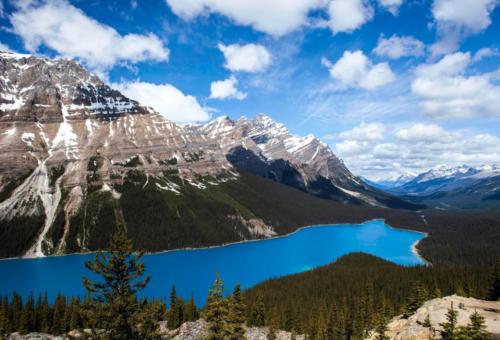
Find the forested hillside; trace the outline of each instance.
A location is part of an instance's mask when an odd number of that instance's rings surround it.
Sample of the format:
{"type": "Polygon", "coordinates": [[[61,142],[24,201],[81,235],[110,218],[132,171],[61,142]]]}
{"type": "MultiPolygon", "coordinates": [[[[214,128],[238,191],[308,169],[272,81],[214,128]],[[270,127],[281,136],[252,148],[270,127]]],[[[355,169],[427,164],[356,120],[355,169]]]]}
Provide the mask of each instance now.
{"type": "Polygon", "coordinates": [[[410,267],[402,267],[369,255],[357,253],[344,256],[332,264],[303,273],[266,281],[245,292],[245,300],[252,311],[262,310],[259,304],[264,305],[266,323],[280,328],[298,333],[306,332],[313,339],[362,339],[368,331],[387,321],[394,316],[403,313],[410,315],[427,299],[453,294],[487,299],[492,283],[493,266],[453,266],[441,265],[410,267]]]}

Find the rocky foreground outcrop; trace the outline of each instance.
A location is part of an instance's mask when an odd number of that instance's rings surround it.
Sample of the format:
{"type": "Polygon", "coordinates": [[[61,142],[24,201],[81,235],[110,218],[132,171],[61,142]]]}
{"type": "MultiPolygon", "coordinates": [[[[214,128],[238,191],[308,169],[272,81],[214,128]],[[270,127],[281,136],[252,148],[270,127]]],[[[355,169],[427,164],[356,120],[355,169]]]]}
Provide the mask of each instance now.
{"type": "MultiPolygon", "coordinates": [[[[207,328],[208,324],[203,320],[199,320],[194,322],[187,322],[177,329],[166,333],[168,337],[177,340],[191,340],[204,339],[208,335],[207,328]]],[[[270,330],[266,327],[251,327],[247,329],[245,336],[249,340],[266,340],[270,330]]],[[[276,331],[276,338],[279,340],[291,340],[291,333],[283,331],[276,331]]],[[[297,336],[296,339],[304,340],[304,336],[297,336]]]]}
{"type": "MultiPolygon", "coordinates": [[[[175,330],[168,330],[163,323],[160,326],[161,333],[165,339],[179,340],[193,340],[204,339],[208,334],[207,329],[208,323],[201,319],[193,322],[186,322],[177,329],[175,330]]],[[[83,333],[76,331],[68,332],[68,336],[56,336],[40,333],[33,333],[22,335],[15,333],[8,338],[10,340],[65,340],[82,338],[83,333]]],[[[266,340],[270,330],[266,327],[251,327],[247,329],[246,336],[247,340],[266,340]]],[[[276,339],[281,340],[291,340],[292,336],[290,332],[280,331],[276,331],[276,339]]],[[[295,337],[298,340],[304,340],[304,335],[299,335],[295,337]]]]}
{"type": "MultiPolygon", "coordinates": [[[[500,339],[500,302],[480,300],[454,295],[430,300],[425,303],[418,309],[414,315],[406,319],[399,316],[395,318],[387,325],[388,329],[386,334],[392,340],[426,340],[432,338],[439,339],[442,328],[439,324],[446,322],[446,314],[452,303],[455,309],[458,313],[458,322],[457,326],[465,326],[469,323],[471,314],[476,311],[485,318],[485,323],[488,332],[492,334],[492,339],[500,339]],[[423,324],[428,315],[432,327],[424,327],[423,324]],[[433,333],[432,329],[436,330],[433,333]]],[[[368,339],[375,339],[376,334],[372,334],[368,339]]]]}

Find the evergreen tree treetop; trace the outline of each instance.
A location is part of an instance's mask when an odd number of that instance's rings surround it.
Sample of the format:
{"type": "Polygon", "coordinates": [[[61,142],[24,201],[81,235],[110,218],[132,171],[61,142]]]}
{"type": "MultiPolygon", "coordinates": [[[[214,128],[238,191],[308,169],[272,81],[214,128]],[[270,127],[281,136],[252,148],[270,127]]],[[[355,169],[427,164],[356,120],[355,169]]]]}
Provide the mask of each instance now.
{"type": "Polygon", "coordinates": [[[140,325],[151,324],[151,320],[146,320],[150,323],[145,323],[143,309],[147,303],[138,301],[136,294],[147,286],[150,278],[141,279],[145,271],[145,266],[140,260],[143,254],[132,252],[132,241],[127,238],[124,226],[118,223],[116,231],[111,240],[108,252],[98,252],[93,261],[87,261],[86,266],[91,271],[100,276],[100,281],[92,281],[87,278],[83,279],[84,286],[89,294],[89,298],[84,305],[84,314],[92,329],[104,331],[107,337],[114,339],[146,339],[146,329],[141,329],[140,325]]]}

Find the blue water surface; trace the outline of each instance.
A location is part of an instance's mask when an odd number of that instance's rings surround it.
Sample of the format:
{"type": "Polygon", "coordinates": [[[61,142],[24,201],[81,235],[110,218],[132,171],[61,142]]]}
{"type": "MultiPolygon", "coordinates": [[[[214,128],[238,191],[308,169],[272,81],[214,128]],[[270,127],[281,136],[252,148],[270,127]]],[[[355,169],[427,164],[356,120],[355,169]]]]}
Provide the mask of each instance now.
{"type": "MultiPolygon", "coordinates": [[[[393,229],[380,220],[375,220],[360,224],[316,226],[302,229],[291,235],[274,239],[245,242],[207,249],[179,250],[147,255],[143,257],[147,272],[152,278],[143,295],[150,297],[163,298],[168,296],[170,288],[175,285],[179,295],[187,299],[193,294],[198,305],[203,305],[207,296],[207,292],[217,273],[221,275],[228,293],[238,281],[244,289],[270,278],[306,271],[331,262],[343,255],[353,252],[365,252],[402,265],[419,265],[424,263],[422,259],[411,252],[411,245],[422,239],[424,235],[417,232],[393,229]]],[[[32,293],[47,292],[51,301],[59,292],[69,296],[81,296],[85,294],[82,283],[82,276],[90,275],[84,266],[85,261],[94,258],[92,254],[82,254],[34,259],[12,259],[0,261],[0,295],[10,295],[14,290],[25,297],[32,293]]]]}

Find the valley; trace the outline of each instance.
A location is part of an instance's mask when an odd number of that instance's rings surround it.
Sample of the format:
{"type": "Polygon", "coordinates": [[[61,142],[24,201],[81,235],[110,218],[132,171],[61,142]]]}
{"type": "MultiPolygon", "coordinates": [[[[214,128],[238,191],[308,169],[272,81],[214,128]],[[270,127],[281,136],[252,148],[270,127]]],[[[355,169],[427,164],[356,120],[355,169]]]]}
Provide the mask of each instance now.
{"type": "MultiPolygon", "coordinates": [[[[17,323],[16,311],[30,311],[30,301],[47,293],[45,306],[55,314],[59,303],[78,320],[74,323],[79,329],[90,325],[76,309],[86,292],[81,279],[89,274],[85,261],[118,253],[106,252],[120,228],[128,258],[144,253],[143,262],[152,278],[146,290],[132,298],[146,306],[140,313],[156,307],[155,318],[171,318],[178,303],[194,312],[183,320],[202,324],[194,310],[209,310],[210,286],[217,272],[227,284],[218,297],[223,304],[231,300],[231,289],[240,283],[246,311],[239,320],[250,327],[276,327],[291,333],[306,334],[314,340],[363,338],[376,327],[408,309],[411,303],[422,305],[426,300],[456,293],[482,299],[489,298],[492,268],[500,257],[499,170],[494,164],[477,167],[441,167],[419,174],[403,174],[392,180],[374,182],[354,174],[330,146],[314,135],[298,136],[266,114],[237,118],[222,116],[206,122],[182,124],[174,122],[152,108],[125,96],[74,60],[0,51],[0,267],[1,326],[7,321],[17,323]],[[165,302],[172,285],[178,289],[169,303],[165,302]],[[254,313],[266,311],[257,319],[254,313]]],[[[67,319],[52,333],[57,334],[73,331],[67,319]]]]}

